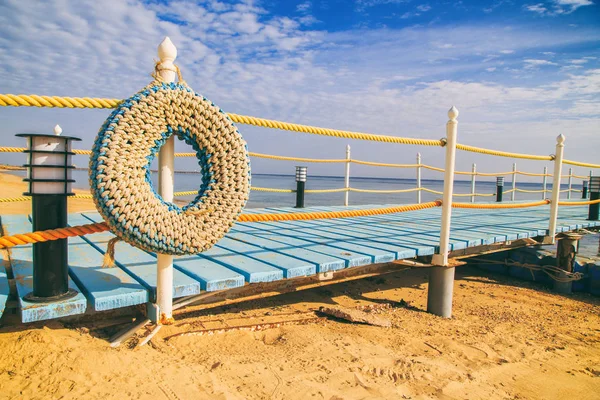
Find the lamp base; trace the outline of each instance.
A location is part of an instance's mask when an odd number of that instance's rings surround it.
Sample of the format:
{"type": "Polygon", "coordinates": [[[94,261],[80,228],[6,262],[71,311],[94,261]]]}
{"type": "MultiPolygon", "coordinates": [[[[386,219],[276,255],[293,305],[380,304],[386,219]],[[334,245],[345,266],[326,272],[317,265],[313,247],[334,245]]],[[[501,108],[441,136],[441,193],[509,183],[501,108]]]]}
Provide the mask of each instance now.
{"type": "Polygon", "coordinates": [[[57,302],[69,299],[74,297],[80,293],[73,289],[69,289],[68,291],[62,294],[53,296],[46,297],[42,297],[36,296],[31,292],[24,296],[23,299],[28,302],[37,303],[50,303],[57,302]]]}

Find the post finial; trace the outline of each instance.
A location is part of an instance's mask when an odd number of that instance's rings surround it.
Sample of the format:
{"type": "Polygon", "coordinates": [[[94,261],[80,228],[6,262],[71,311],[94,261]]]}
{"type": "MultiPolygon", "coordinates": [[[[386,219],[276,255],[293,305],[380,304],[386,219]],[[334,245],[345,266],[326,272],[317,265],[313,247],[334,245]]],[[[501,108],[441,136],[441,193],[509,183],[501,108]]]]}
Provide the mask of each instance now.
{"type": "Polygon", "coordinates": [[[57,124],[54,128],[53,131],[57,136],[61,135],[62,131],[63,131],[61,127],[57,124]]]}
{"type": "Polygon", "coordinates": [[[163,40],[158,47],[158,55],[161,62],[170,61],[174,61],[177,56],[177,49],[168,36],[163,39],[163,40]]]}
{"type": "Polygon", "coordinates": [[[454,106],[452,106],[450,110],[448,112],[448,116],[451,120],[455,120],[458,117],[459,113],[458,109],[454,106]]]}
{"type": "Polygon", "coordinates": [[[566,138],[565,137],[563,134],[561,134],[557,136],[556,141],[557,139],[557,144],[562,144],[564,143],[566,138]]]}

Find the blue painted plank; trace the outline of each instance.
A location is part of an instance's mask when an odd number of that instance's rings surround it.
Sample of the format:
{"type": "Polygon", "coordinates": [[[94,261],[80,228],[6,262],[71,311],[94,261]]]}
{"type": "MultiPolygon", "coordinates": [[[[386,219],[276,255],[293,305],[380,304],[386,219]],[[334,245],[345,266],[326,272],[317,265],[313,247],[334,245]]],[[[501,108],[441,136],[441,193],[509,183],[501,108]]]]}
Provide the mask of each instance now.
{"type": "MultiPolygon", "coordinates": [[[[102,268],[103,254],[99,250],[80,237],[69,238],[69,265],[71,275],[85,293],[96,311],[103,311],[146,303],[149,299],[148,290],[118,266],[107,268],[102,268]]],[[[79,221],[83,219],[85,223],[90,223],[86,218],[69,215],[69,224],[73,226],[81,223],[72,220],[79,221]]]]}
{"type": "Polygon", "coordinates": [[[334,235],[325,236],[317,233],[310,229],[299,229],[289,221],[275,223],[278,227],[276,234],[305,240],[312,243],[321,244],[369,256],[371,257],[373,263],[389,262],[395,260],[395,253],[359,243],[354,243],[348,240],[344,240],[334,235]],[[293,229],[285,229],[282,227],[289,227],[293,229]]]}
{"type": "Polygon", "coordinates": [[[268,282],[283,279],[283,270],[257,260],[231,251],[218,246],[216,246],[196,256],[191,256],[184,260],[189,260],[195,257],[212,261],[236,272],[244,276],[245,280],[249,283],[262,282],[268,282]]]}
{"type": "Polygon", "coordinates": [[[403,259],[410,258],[420,255],[430,255],[435,253],[435,247],[439,242],[439,240],[426,243],[417,239],[407,239],[407,237],[402,236],[400,232],[394,231],[371,229],[370,226],[355,222],[358,218],[340,220],[338,225],[331,224],[330,221],[294,221],[295,229],[301,229],[310,228],[312,232],[329,237],[337,238],[352,243],[359,243],[371,247],[394,252],[396,255],[396,259],[403,259]]]}
{"type": "MultiPolygon", "coordinates": [[[[10,260],[15,281],[21,312],[21,319],[23,323],[39,321],[75,315],[83,314],[86,310],[87,301],[76,284],[70,278],[68,283],[69,288],[79,292],[75,297],[57,302],[40,304],[28,302],[22,298],[33,290],[33,275],[32,245],[25,246],[18,246],[10,249],[10,260]]],[[[2,223],[6,233],[11,234],[31,232],[31,225],[26,215],[6,215],[2,217],[2,223]]],[[[8,263],[8,260],[3,260],[3,263],[8,263]]]]}
{"type": "MultiPolygon", "coordinates": [[[[245,281],[243,276],[219,264],[206,259],[195,257],[181,256],[174,259],[174,297],[181,297],[197,293],[201,290],[212,291],[221,290],[243,286],[245,281]]],[[[116,246],[128,246],[128,250],[124,253],[117,249],[116,256],[118,262],[140,278],[155,292],[156,288],[156,256],[121,242],[116,246]]],[[[85,217],[95,222],[100,222],[103,218],[97,213],[84,213],[85,217]]],[[[87,237],[94,238],[95,234],[87,237]]]]}
{"type": "Polygon", "coordinates": [[[341,269],[345,267],[345,260],[306,249],[280,243],[251,234],[231,232],[226,237],[245,243],[250,243],[270,251],[290,256],[315,264],[318,272],[326,272],[341,269]]]}
{"type": "MultiPolygon", "coordinates": [[[[252,231],[256,237],[265,238],[275,242],[287,245],[310,250],[322,254],[331,256],[337,258],[344,259],[346,267],[354,267],[372,263],[372,257],[364,254],[352,251],[346,248],[342,248],[309,240],[301,239],[296,237],[270,232],[271,223],[253,223],[245,226],[246,230],[242,232],[252,231]]],[[[236,225],[232,230],[232,234],[235,234],[240,225],[236,225]]]]}
{"type": "Polygon", "coordinates": [[[284,274],[284,278],[289,278],[312,275],[316,274],[316,270],[317,264],[313,262],[307,262],[307,261],[271,251],[254,245],[225,237],[218,242],[216,246],[233,252],[262,262],[282,270],[284,274]]]}
{"type": "MultiPolygon", "coordinates": [[[[115,249],[115,262],[118,267],[122,269],[146,288],[150,290],[150,301],[154,302],[156,295],[157,269],[156,265],[157,261],[155,257],[146,252],[121,241],[116,244],[115,249]]],[[[174,268],[173,277],[173,297],[176,298],[199,294],[200,292],[200,283],[174,268]]],[[[104,255],[107,247],[108,241],[115,237],[111,232],[103,232],[98,234],[88,235],[81,238],[89,243],[104,255]]],[[[69,221],[70,225],[78,225],[87,224],[91,222],[100,222],[102,219],[98,213],[84,213],[82,214],[69,214],[69,221]]]]}

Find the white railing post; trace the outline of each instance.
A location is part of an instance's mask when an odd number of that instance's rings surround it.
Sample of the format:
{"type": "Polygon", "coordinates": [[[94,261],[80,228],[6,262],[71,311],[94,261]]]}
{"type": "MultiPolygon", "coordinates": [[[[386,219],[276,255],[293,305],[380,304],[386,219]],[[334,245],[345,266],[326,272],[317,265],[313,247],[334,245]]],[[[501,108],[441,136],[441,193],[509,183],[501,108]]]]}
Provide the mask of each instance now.
{"type": "MultiPolygon", "coordinates": [[[[589,179],[588,184],[591,184],[591,180],[593,175],[593,171],[591,170],[590,169],[589,175],[589,179]]],[[[589,189],[588,188],[588,193],[586,198],[590,198],[591,194],[589,189]]]]}
{"type": "Polygon", "coordinates": [[[477,171],[475,162],[472,164],[471,183],[471,201],[473,204],[476,200],[476,195],[475,197],[476,191],[476,175],[477,171]]]}
{"type": "Polygon", "coordinates": [[[549,229],[548,235],[550,240],[550,244],[554,244],[555,242],[556,227],[558,214],[558,204],[560,196],[561,184],[562,163],[563,159],[564,145],[565,138],[562,134],[557,137],[556,153],[554,159],[554,169],[552,189],[551,208],[550,212],[549,229]]]}
{"type": "Polygon", "coordinates": [[[567,199],[569,200],[571,199],[571,195],[572,183],[573,173],[572,168],[569,168],[568,181],[568,186],[567,199]]]}
{"type": "Polygon", "coordinates": [[[348,206],[349,204],[349,199],[350,177],[350,172],[351,154],[351,150],[350,145],[346,145],[346,157],[345,178],[345,189],[346,187],[345,195],[344,206],[348,206]]]}
{"type": "MultiPolygon", "coordinates": [[[[158,308],[158,325],[172,322],[173,298],[173,255],[157,254],[157,279],[156,300],[158,308]]],[[[172,202],[174,197],[174,136],[171,136],[160,149],[158,158],[159,184],[159,194],[165,202],[172,202]]],[[[167,36],[158,47],[158,56],[161,63],[158,67],[160,76],[165,82],[174,82],[176,77],[176,71],[174,63],[177,56],[177,49],[167,36]]]]}
{"type": "Polygon", "coordinates": [[[517,165],[518,164],[514,163],[513,164],[512,173],[513,171],[512,178],[512,184],[511,201],[515,201],[516,193],[516,181],[517,169],[517,165]]]}
{"type": "Polygon", "coordinates": [[[547,167],[544,167],[543,172],[543,184],[542,199],[546,199],[547,187],[547,167]]]}
{"type": "Polygon", "coordinates": [[[416,173],[416,177],[417,199],[417,203],[420,204],[422,200],[422,196],[421,194],[422,190],[421,177],[421,173],[422,169],[421,164],[421,154],[417,152],[416,163],[417,161],[416,173]]]}
{"type": "Polygon", "coordinates": [[[442,211],[439,252],[433,256],[432,261],[433,266],[430,271],[428,292],[427,311],[436,315],[448,318],[452,315],[452,301],[455,267],[448,267],[448,259],[453,189],[457,136],[457,128],[458,122],[456,118],[459,114],[458,110],[453,106],[448,113],[450,119],[447,123],[447,130],[445,164],[444,187],[442,211]]]}

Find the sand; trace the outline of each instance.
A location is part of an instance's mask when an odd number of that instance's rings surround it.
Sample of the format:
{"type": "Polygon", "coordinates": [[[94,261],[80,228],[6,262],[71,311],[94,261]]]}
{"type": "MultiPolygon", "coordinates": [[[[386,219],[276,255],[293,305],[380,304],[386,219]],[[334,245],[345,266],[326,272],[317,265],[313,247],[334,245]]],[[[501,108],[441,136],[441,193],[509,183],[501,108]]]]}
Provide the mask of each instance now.
{"type": "MultiPolygon", "coordinates": [[[[21,176],[0,172],[0,198],[6,198],[23,197],[23,193],[27,190],[27,186],[23,181],[21,176]]],[[[31,214],[31,201],[14,202],[0,203],[0,215],[13,214],[31,214]]],[[[91,199],[80,199],[70,198],[68,202],[68,212],[75,212],[91,210],[95,210],[95,207],[91,199]]],[[[76,189],[73,193],[89,194],[89,191],[76,189]]]]}
{"type": "MultiPolygon", "coordinates": [[[[13,326],[18,317],[7,312],[0,323],[0,398],[15,399],[420,399],[597,399],[600,392],[600,299],[589,294],[557,295],[538,284],[524,282],[466,267],[457,268],[453,319],[444,319],[426,313],[427,269],[404,270],[377,277],[216,308],[189,307],[176,314],[176,325],[162,328],[147,346],[135,347],[145,331],[113,350],[107,340],[119,327],[102,327],[96,322],[51,322],[13,326]],[[349,307],[377,304],[392,305],[378,311],[378,316],[391,320],[392,328],[359,325],[320,317],[318,307],[332,304],[349,307]],[[235,327],[300,320],[311,320],[303,324],[291,324],[259,331],[244,331],[235,327]],[[193,332],[226,327],[228,332],[203,335],[193,332]]],[[[20,183],[0,174],[2,191],[20,183]]]]}

